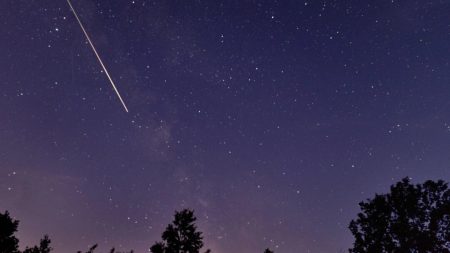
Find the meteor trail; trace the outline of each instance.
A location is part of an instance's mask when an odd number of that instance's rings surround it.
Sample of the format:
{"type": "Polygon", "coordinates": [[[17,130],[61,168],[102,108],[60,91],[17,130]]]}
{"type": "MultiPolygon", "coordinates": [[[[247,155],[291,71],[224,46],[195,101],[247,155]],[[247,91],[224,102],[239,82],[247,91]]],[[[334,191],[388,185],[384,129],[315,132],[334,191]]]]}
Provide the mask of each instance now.
{"type": "Polygon", "coordinates": [[[115,84],[106,68],[97,51],[87,32],[84,27],[75,10],[70,1],[71,0],[66,0],[69,5],[72,11],[82,30],[85,36],[96,56],[100,64],[108,78],[113,88],[116,93],[126,112],[129,112],[127,107],[120,94],[115,84]]]}

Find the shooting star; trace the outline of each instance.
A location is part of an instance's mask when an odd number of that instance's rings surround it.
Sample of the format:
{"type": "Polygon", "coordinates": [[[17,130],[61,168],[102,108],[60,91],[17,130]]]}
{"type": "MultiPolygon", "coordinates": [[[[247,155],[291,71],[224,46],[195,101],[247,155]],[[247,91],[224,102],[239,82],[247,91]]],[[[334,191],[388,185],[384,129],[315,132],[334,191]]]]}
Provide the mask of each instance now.
{"type": "Polygon", "coordinates": [[[71,0],[67,0],[68,5],[69,3],[70,8],[79,24],[85,36],[96,56],[100,64],[103,69],[113,88],[118,97],[126,112],[129,112],[127,107],[118,90],[116,86],[99,55],[96,49],[87,32],[82,23],[75,10],[70,1],[71,0]]]}

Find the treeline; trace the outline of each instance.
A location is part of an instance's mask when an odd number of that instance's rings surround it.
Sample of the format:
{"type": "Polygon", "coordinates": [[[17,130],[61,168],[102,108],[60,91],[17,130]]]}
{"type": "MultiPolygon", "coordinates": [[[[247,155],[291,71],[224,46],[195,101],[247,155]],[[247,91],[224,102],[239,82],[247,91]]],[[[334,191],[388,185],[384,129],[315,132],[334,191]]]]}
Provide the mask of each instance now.
{"type": "MultiPolygon", "coordinates": [[[[166,230],[162,234],[162,240],[153,244],[150,248],[151,253],[199,253],[202,247],[204,246],[203,241],[202,232],[198,231],[195,224],[196,218],[193,211],[188,209],[183,210],[175,213],[173,222],[167,226],[166,230]]],[[[0,253],[48,253],[52,252],[51,241],[47,234],[40,240],[40,244],[32,247],[28,247],[23,251],[19,251],[19,241],[15,234],[18,231],[19,221],[13,219],[7,210],[5,213],[0,213],[0,253]]],[[[94,253],[98,245],[96,244],[84,253],[94,253]]],[[[133,250],[126,252],[119,252],[112,248],[108,253],[133,253],[133,250]]],[[[275,253],[267,248],[263,253],[275,253]]],[[[211,253],[211,250],[207,249],[204,253],[211,253]]],[[[83,253],[81,250],[76,253],[83,253]]]]}
{"type": "MultiPolygon", "coordinates": [[[[447,183],[441,180],[437,181],[427,181],[422,184],[411,184],[409,177],[404,179],[390,187],[390,192],[386,194],[376,194],[374,198],[359,203],[361,212],[357,214],[357,218],[350,222],[349,228],[355,239],[352,247],[348,251],[352,253],[403,253],[407,252],[428,253],[450,253],[450,191],[447,183]]],[[[167,226],[161,237],[161,241],[155,242],[150,248],[151,253],[200,253],[204,245],[203,241],[202,232],[198,231],[195,223],[196,219],[193,210],[185,209],[175,213],[173,222],[167,226]]],[[[7,211],[0,213],[0,253],[52,253],[51,241],[47,234],[41,239],[39,245],[28,247],[23,251],[19,251],[19,241],[15,234],[18,230],[19,221],[12,219],[7,211]]],[[[86,253],[94,253],[98,245],[93,245],[86,253]]],[[[263,253],[274,253],[268,247],[263,253]]],[[[113,248],[109,253],[120,253],[113,248]]],[[[204,253],[212,253],[208,248],[204,253]]]]}
{"type": "MultiPolygon", "coordinates": [[[[20,253],[18,246],[19,240],[15,237],[15,233],[16,233],[18,229],[19,221],[13,220],[10,216],[8,211],[5,211],[5,213],[0,213],[0,253],[20,253]]],[[[22,253],[49,253],[52,249],[50,246],[51,241],[46,234],[40,241],[39,246],[35,246],[31,248],[27,247],[22,253]]]]}

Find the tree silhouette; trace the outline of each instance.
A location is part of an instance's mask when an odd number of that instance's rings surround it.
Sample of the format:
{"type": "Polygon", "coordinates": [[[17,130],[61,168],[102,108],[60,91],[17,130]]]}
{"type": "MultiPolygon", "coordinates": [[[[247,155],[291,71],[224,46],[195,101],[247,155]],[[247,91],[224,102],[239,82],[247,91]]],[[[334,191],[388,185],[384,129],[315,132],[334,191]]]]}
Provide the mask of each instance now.
{"type": "Polygon", "coordinates": [[[45,235],[43,239],[40,240],[40,244],[38,248],[38,246],[34,246],[33,248],[29,248],[27,247],[23,253],[49,253],[53,250],[52,249],[50,246],[51,241],[48,236],[49,235],[45,235]]]}
{"type": "Polygon", "coordinates": [[[275,252],[269,249],[270,248],[266,248],[264,251],[264,253],[273,253],[275,252]]]}
{"type": "MultiPolygon", "coordinates": [[[[90,247],[88,251],[84,253],[93,253],[98,246],[98,244],[94,244],[94,245],[90,247]]],[[[76,252],[79,253],[83,253],[80,251],[76,252]]]]}
{"type": "Polygon", "coordinates": [[[19,252],[18,248],[18,244],[19,240],[14,236],[14,233],[17,232],[19,221],[15,220],[13,220],[10,216],[8,211],[4,211],[6,212],[4,214],[0,213],[0,253],[17,253],[19,252]]]}
{"type": "MultiPolygon", "coordinates": [[[[94,244],[94,245],[90,247],[88,251],[84,253],[94,253],[95,250],[98,246],[98,244],[94,244]]],[[[116,248],[112,248],[109,252],[110,253],[133,253],[134,251],[132,250],[128,252],[119,252],[114,249],[116,248]]],[[[77,253],[82,253],[81,251],[77,251],[77,253]]]]}
{"type": "MultiPolygon", "coordinates": [[[[18,231],[19,220],[13,220],[10,216],[7,210],[4,214],[0,213],[0,253],[20,253],[18,246],[19,240],[15,237],[14,233],[18,231]]],[[[22,253],[49,253],[53,250],[50,246],[51,241],[46,234],[42,240],[41,238],[39,247],[35,246],[31,248],[27,247],[22,253]]]]}
{"type": "Polygon", "coordinates": [[[112,248],[110,251],[110,253],[134,253],[134,251],[132,250],[128,252],[121,252],[115,251],[115,248],[112,248]]]}
{"type": "MultiPolygon", "coordinates": [[[[153,253],[198,253],[203,246],[202,237],[202,233],[198,231],[195,224],[196,218],[193,211],[186,209],[175,213],[174,219],[173,223],[168,225],[166,229],[162,235],[162,242],[157,242],[149,249],[153,253]]],[[[210,252],[209,250],[206,252],[210,252]]]]}
{"type": "Polygon", "coordinates": [[[390,193],[382,195],[375,195],[375,197],[359,204],[361,209],[357,219],[351,221],[349,228],[356,239],[353,246],[349,251],[352,253],[407,253],[411,252],[424,253],[450,253],[450,191],[447,184],[443,180],[436,181],[427,181],[422,184],[413,185],[407,177],[390,188],[390,193]]]}

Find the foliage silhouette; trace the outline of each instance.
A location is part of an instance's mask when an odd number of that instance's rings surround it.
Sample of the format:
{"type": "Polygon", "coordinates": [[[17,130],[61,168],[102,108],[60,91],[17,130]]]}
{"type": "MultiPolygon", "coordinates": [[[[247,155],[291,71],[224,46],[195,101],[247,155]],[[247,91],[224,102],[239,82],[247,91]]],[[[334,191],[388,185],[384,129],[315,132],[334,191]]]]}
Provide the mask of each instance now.
{"type": "Polygon", "coordinates": [[[15,220],[13,220],[10,216],[8,211],[4,211],[6,212],[4,214],[0,213],[0,253],[17,253],[19,252],[18,247],[19,240],[14,236],[14,233],[17,232],[19,221],[15,220]]]}
{"type": "MultiPolygon", "coordinates": [[[[168,225],[162,235],[162,242],[157,242],[151,246],[150,251],[153,253],[198,253],[203,246],[203,241],[202,232],[197,231],[197,228],[195,224],[196,218],[193,211],[188,209],[183,210],[175,213],[174,219],[173,223],[168,225]]],[[[210,252],[210,249],[205,252],[210,252]]]]}
{"type": "Polygon", "coordinates": [[[45,235],[43,239],[40,240],[40,244],[38,248],[38,246],[34,246],[33,248],[29,248],[27,247],[23,253],[49,253],[53,250],[52,249],[50,246],[51,241],[48,236],[49,235],[45,235]]]}
{"type": "Polygon", "coordinates": [[[121,252],[115,251],[115,248],[112,248],[110,251],[110,253],[134,253],[134,251],[132,250],[128,252],[121,252]]]}
{"type": "MultiPolygon", "coordinates": [[[[94,244],[94,245],[90,247],[88,251],[84,253],[94,253],[95,250],[98,246],[98,244],[94,244]]],[[[116,248],[112,248],[109,252],[110,253],[133,253],[134,251],[132,250],[128,252],[119,252],[114,249],[116,248]]],[[[76,252],[79,253],[83,253],[80,251],[76,252]]]]}
{"type": "MultiPolygon", "coordinates": [[[[7,210],[4,214],[0,213],[0,253],[20,253],[18,247],[19,241],[14,235],[18,230],[19,220],[13,220],[10,216],[7,210]]],[[[31,248],[27,247],[22,253],[49,253],[53,250],[50,246],[51,241],[46,234],[43,239],[40,240],[40,246],[35,246],[31,248]]]]}
{"type": "Polygon", "coordinates": [[[390,193],[382,195],[377,195],[372,199],[360,203],[361,213],[359,213],[357,219],[350,222],[349,228],[356,239],[353,246],[349,251],[352,253],[407,253],[411,252],[424,253],[450,253],[450,191],[447,184],[443,180],[436,181],[427,181],[422,184],[413,185],[408,178],[405,178],[390,188],[390,193]]]}
{"type": "MultiPolygon", "coordinates": [[[[168,225],[162,235],[162,239],[163,241],[155,243],[149,250],[153,253],[199,253],[201,248],[203,247],[203,241],[202,232],[198,231],[195,222],[197,219],[194,215],[194,211],[187,209],[185,209],[179,212],[175,212],[174,221],[168,225]]],[[[54,249],[50,246],[51,241],[48,235],[45,235],[40,241],[40,246],[28,247],[22,252],[18,248],[19,241],[14,235],[18,230],[19,221],[15,220],[11,218],[7,210],[4,214],[0,213],[0,253],[50,253],[54,249]]],[[[88,248],[90,249],[84,253],[94,253],[98,246],[98,243],[88,248]]],[[[133,253],[133,251],[125,252],[117,252],[113,247],[108,253],[133,253]]],[[[268,247],[263,253],[274,253],[268,247]]],[[[207,249],[204,253],[211,253],[211,249],[207,249]]],[[[77,251],[77,253],[82,253],[82,251],[77,251]]]]}
{"type": "MultiPolygon", "coordinates": [[[[88,251],[84,253],[93,253],[98,246],[98,244],[94,244],[94,245],[90,247],[88,251]]],[[[79,253],[83,253],[80,251],[76,252],[79,253]]]]}

